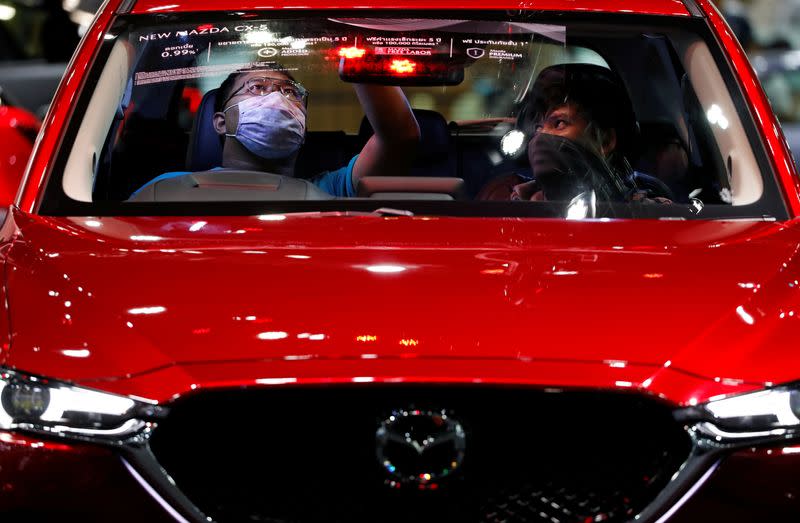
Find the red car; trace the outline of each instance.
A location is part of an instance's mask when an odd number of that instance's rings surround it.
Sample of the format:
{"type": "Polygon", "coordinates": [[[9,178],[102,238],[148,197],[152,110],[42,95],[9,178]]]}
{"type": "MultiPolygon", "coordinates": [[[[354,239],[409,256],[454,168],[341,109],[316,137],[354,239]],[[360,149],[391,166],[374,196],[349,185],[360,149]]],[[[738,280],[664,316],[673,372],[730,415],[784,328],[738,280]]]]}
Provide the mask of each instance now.
{"type": "Polygon", "coordinates": [[[796,521],[800,516],[800,354],[794,345],[800,334],[800,189],[796,167],[753,71],[724,21],[708,0],[482,2],[478,1],[306,2],[111,0],[104,4],[64,76],[16,199],[4,213],[2,237],[3,280],[0,321],[0,508],[4,521],[326,522],[331,521],[597,522],[796,521]]]}

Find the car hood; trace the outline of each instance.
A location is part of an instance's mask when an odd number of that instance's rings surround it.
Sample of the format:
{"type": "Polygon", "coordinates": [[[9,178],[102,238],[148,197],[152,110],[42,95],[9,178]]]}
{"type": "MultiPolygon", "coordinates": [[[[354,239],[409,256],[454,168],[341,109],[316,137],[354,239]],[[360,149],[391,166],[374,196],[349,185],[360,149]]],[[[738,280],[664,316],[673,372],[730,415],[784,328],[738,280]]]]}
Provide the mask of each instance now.
{"type": "MultiPolygon", "coordinates": [[[[4,364],[44,375],[112,388],[164,372],[181,372],[180,387],[197,386],[209,381],[274,383],[301,378],[382,379],[459,380],[502,379],[546,385],[646,387],[666,391],[678,380],[706,383],[706,395],[798,379],[800,358],[792,342],[800,333],[797,280],[800,234],[792,224],[754,222],[582,221],[321,215],[273,215],[257,217],[61,218],[31,216],[17,211],[7,220],[3,236],[8,239],[6,273],[12,347],[3,353],[4,364]]],[[[159,392],[166,397],[183,391],[166,388],[159,392]]]]}

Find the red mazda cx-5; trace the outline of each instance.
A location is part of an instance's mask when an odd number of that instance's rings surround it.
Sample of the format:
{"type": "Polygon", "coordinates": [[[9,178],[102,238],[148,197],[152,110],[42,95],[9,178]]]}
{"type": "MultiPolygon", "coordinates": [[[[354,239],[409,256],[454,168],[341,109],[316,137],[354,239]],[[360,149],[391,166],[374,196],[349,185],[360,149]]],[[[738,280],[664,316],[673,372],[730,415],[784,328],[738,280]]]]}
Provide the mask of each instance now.
{"type": "Polygon", "coordinates": [[[377,1],[343,2],[110,0],[103,5],[67,71],[39,136],[18,195],[2,213],[0,348],[0,515],[3,521],[356,522],[768,522],[800,520],[800,351],[800,189],[796,167],[755,75],[726,24],[708,0],[377,1]]]}

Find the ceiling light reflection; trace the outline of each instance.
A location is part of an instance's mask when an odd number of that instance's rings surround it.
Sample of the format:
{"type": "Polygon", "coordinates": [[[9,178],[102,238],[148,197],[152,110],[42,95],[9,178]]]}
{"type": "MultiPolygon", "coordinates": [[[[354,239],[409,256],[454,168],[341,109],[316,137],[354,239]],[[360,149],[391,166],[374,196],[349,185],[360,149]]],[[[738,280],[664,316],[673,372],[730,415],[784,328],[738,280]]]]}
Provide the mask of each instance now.
{"type": "Polygon", "coordinates": [[[267,378],[257,379],[255,382],[259,384],[272,385],[293,383],[297,383],[297,378],[290,378],[267,378]]]}
{"type": "Polygon", "coordinates": [[[366,270],[373,273],[382,274],[391,274],[403,272],[408,268],[403,266],[397,265],[387,265],[371,265],[366,267],[366,270]]]}
{"type": "Polygon", "coordinates": [[[166,308],[162,306],[153,306],[151,307],[142,307],[130,309],[128,311],[129,314],[136,315],[146,315],[157,314],[165,312],[166,308]]]}
{"type": "Polygon", "coordinates": [[[754,317],[746,311],[744,309],[741,305],[736,308],[736,311],[739,316],[745,323],[749,325],[753,325],[755,321],[754,317]]]}
{"type": "Polygon", "coordinates": [[[158,241],[163,240],[163,238],[158,236],[150,235],[133,235],[129,238],[134,241],[158,241]]]}
{"type": "Polygon", "coordinates": [[[257,337],[262,340],[277,340],[284,339],[288,337],[288,333],[281,331],[270,331],[266,332],[258,333],[257,337]]]}
{"type": "Polygon", "coordinates": [[[61,351],[65,356],[77,358],[84,358],[89,357],[90,353],[89,349],[65,349],[61,351]]]}

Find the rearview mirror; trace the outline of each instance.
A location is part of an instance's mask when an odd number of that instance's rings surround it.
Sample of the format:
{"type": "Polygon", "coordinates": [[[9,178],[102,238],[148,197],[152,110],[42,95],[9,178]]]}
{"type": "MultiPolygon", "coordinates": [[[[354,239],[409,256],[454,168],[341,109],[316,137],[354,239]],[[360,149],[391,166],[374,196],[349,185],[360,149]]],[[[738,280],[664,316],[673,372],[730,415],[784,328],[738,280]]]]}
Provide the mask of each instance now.
{"type": "Polygon", "coordinates": [[[406,86],[450,86],[460,84],[464,79],[464,66],[452,60],[445,49],[438,49],[438,45],[425,48],[396,46],[363,45],[339,48],[338,53],[340,58],[339,67],[339,78],[346,82],[406,86]]]}

